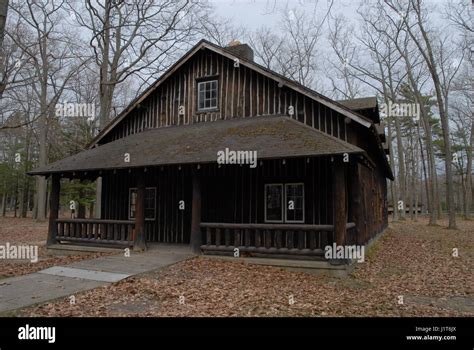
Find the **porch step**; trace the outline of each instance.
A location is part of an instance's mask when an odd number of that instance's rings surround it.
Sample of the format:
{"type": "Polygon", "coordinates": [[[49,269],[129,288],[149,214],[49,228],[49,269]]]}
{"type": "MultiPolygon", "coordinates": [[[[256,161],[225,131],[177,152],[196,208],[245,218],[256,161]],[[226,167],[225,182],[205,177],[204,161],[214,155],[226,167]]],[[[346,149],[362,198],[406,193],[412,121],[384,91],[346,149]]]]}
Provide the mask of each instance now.
{"type": "Polygon", "coordinates": [[[78,252],[89,253],[93,252],[112,253],[116,253],[123,252],[123,248],[115,248],[107,247],[93,246],[73,244],[67,244],[63,243],[61,244],[57,244],[51,245],[47,247],[48,251],[60,253],[71,253],[78,252]]]}
{"type": "Polygon", "coordinates": [[[312,274],[320,274],[338,277],[347,277],[352,271],[354,267],[354,264],[337,265],[333,265],[326,261],[322,260],[302,260],[280,259],[264,258],[242,257],[237,258],[228,256],[214,255],[204,255],[205,258],[218,259],[241,262],[252,264],[270,266],[279,267],[290,270],[304,272],[312,274]]]}

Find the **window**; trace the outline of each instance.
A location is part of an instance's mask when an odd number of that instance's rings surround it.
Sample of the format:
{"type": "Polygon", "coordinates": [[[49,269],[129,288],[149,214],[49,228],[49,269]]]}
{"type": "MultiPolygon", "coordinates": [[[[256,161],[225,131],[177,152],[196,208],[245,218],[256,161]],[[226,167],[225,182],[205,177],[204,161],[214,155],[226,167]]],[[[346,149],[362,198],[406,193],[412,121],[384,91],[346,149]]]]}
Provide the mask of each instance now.
{"type": "Polygon", "coordinates": [[[286,184],[265,184],[265,222],[279,222],[302,223],[304,222],[304,183],[288,183],[286,184]]]}
{"type": "Polygon", "coordinates": [[[286,205],[286,209],[285,222],[295,222],[304,223],[304,183],[290,183],[285,185],[286,205]]]}
{"type": "MultiPolygon", "coordinates": [[[[145,220],[155,220],[156,204],[156,187],[149,187],[145,189],[145,220]]],[[[136,202],[137,196],[137,188],[130,188],[129,193],[129,220],[135,219],[136,202]]]]}
{"type": "Polygon", "coordinates": [[[283,222],[282,208],[283,208],[283,184],[265,184],[265,222],[283,222]]]}
{"type": "Polygon", "coordinates": [[[217,102],[218,80],[208,80],[210,81],[198,82],[198,110],[201,111],[215,109],[218,107],[217,102]]]}

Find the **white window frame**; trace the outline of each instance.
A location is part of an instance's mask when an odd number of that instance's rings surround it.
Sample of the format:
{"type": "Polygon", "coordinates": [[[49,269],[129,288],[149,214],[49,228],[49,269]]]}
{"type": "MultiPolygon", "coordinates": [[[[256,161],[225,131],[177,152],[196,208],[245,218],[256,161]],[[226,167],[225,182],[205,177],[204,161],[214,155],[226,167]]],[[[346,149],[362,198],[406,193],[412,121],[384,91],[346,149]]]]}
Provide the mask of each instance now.
{"type": "Polygon", "coordinates": [[[267,188],[270,186],[280,186],[281,188],[281,202],[282,200],[281,207],[283,211],[285,208],[284,202],[285,198],[285,188],[283,183],[271,183],[269,184],[265,184],[264,195],[264,216],[265,222],[272,223],[283,223],[284,221],[284,215],[282,212],[281,218],[283,219],[279,220],[268,220],[267,217],[267,188]]]}
{"type": "MultiPolygon", "coordinates": [[[[146,216],[145,215],[145,220],[148,221],[152,221],[156,220],[156,214],[157,194],[157,187],[146,187],[145,190],[154,189],[154,194],[155,192],[154,199],[154,207],[153,218],[146,218],[146,216]]],[[[131,187],[130,189],[129,187],[129,192],[128,211],[128,219],[131,220],[135,220],[135,218],[132,218],[131,215],[131,200],[132,190],[135,190],[136,192],[137,188],[135,187],[131,187]]],[[[146,215],[146,208],[144,208],[145,213],[146,215]]]]}
{"type": "Polygon", "coordinates": [[[215,110],[219,108],[219,95],[218,97],[219,89],[219,84],[218,79],[209,79],[211,80],[206,80],[198,82],[197,87],[197,109],[198,111],[202,111],[215,110]],[[200,87],[204,84],[211,83],[213,82],[217,83],[216,84],[216,105],[211,107],[208,107],[200,108],[200,87]]]}
{"type": "Polygon", "coordinates": [[[284,195],[285,199],[285,222],[290,223],[304,223],[305,221],[305,191],[304,189],[305,187],[303,182],[298,182],[296,183],[285,183],[285,191],[284,195]],[[287,207],[288,203],[287,194],[287,186],[291,186],[289,185],[302,185],[302,220],[289,220],[287,217],[287,211],[288,213],[287,207]]]}

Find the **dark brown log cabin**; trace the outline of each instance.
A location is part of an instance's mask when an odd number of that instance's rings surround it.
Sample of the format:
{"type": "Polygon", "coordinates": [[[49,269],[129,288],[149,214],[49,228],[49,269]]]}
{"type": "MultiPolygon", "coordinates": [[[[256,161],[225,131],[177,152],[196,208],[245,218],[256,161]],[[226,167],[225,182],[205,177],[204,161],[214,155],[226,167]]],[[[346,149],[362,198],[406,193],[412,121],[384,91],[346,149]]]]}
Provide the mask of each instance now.
{"type": "Polygon", "coordinates": [[[253,51],[245,44],[223,48],[203,40],[196,45],[106,127],[97,136],[85,151],[31,172],[36,175],[53,177],[48,244],[68,242],[133,246],[138,249],[145,249],[148,242],[190,244],[195,252],[207,254],[233,254],[236,248],[244,255],[299,259],[321,259],[326,244],[364,244],[387,227],[387,178],[392,178],[375,98],[336,102],[253,62],[253,51]],[[101,217],[96,219],[58,219],[57,213],[61,178],[92,180],[102,177],[101,217]],[[218,164],[218,152],[225,151],[257,151],[257,164],[218,164]]]}

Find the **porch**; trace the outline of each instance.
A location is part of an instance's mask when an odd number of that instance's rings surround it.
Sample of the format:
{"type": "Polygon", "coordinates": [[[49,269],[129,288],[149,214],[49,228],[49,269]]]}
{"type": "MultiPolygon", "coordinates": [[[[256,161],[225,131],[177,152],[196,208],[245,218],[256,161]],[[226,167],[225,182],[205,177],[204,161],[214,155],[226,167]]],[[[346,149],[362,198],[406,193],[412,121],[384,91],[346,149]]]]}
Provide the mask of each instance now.
{"type": "Polygon", "coordinates": [[[48,244],[67,243],[107,246],[132,247],[136,250],[146,250],[149,242],[181,244],[189,245],[195,253],[256,257],[314,260],[324,259],[324,247],[335,243],[339,245],[365,242],[368,219],[361,208],[365,204],[361,195],[361,169],[371,166],[359,148],[331,137],[286,117],[256,117],[249,120],[231,120],[149,131],[105,144],[32,172],[36,175],[51,175],[51,187],[48,244]],[[64,219],[58,217],[61,182],[68,178],[92,181],[100,177],[102,182],[101,217],[96,219],[64,219]],[[239,150],[249,149],[258,152],[259,159],[256,167],[239,164],[217,164],[216,153],[228,147],[239,150]],[[131,163],[123,164],[123,154],[130,154],[131,163]]]}
{"type": "MultiPolygon", "coordinates": [[[[279,225],[271,224],[243,224],[221,223],[209,223],[201,222],[200,231],[202,244],[199,248],[203,254],[216,255],[228,255],[235,256],[237,247],[239,256],[301,259],[308,260],[318,260],[323,259],[325,246],[334,243],[334,225],[324,225],[286,224],[279,225]]],[[[56,228],[51,231],[57,233],[55,238],[57,243],[75,243],[108,247],[134,247],[135,222],[130,220],[65,219],[56,219],[56,228]]],[[[345,228],[347,244],[355,243],[356,236],[355,223],[347,223],[345,228]]]]}
{"type": "MultiPolygon", "coordinates": [[[[333,244],[356,244],[357,232],[353,216],[354,202],[350,200],[348,190],[353,191],[346,180],[346,173],[358,167],[357,162],[344,163],[341,156],[265,160],[255,169],[241,166],[209,164],[151,167],[129,170],[102,171],[102,219],[73,219],[55,218],[50,227],[50,241],[59,244],[66,243],[118,247],[132,247],[137,250],[145,250],[150,243],[179,244],[191,246],[194,252],[210,255],[225,255],[245,257],[263,257],[281,259],[314,260],[324,259],[324,247],[333,244]],[[294,217],[290,218],[285,202],[290,200],[290,193],[284,193],[289,187],[282,184],[301,187],[301,198],[293,198],[296,206],[294,217]],[[277,207],[273,206],[270,213],[269,202],[273,200],[267,192],[270,185],[276,190],[277,207]],[[147,199],[146,188],[154,197],[147,199]]],[[[53,175],[53,187],[57,183],[58,175],[53,175]]],[[[57,215],[54,210],[50,217],[57,215]]]]}

